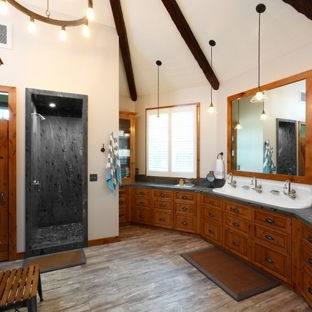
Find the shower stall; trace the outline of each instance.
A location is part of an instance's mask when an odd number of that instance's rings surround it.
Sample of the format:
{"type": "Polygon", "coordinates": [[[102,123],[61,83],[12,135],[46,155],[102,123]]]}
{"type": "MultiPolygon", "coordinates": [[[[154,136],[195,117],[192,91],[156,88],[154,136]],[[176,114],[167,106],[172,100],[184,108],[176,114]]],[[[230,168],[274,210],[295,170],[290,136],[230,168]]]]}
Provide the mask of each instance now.
{"type": "Polygon", "coordinates": [[[26,89],[26,255],[31,256],[84,247],[87,243],[87,106],[88,98],[84,95],[71,94],[31,89],[26,89]]]}

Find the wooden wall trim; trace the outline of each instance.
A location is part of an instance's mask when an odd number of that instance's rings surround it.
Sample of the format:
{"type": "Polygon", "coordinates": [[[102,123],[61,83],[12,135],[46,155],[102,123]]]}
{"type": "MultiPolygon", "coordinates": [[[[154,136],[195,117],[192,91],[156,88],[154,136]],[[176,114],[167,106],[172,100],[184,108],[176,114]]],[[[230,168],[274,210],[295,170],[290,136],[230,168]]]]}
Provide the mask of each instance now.
{"type": "Polygon", "coordinates": [[[120,237],[118,236],[114,237],[102,238],[91,240],[88,241],[88,247],[98,246],[108,244],[119,242],[121,241],[120,237]]]}
{"type": "Polygon", "coordinates": [[[305,176],[292,176],[281,174],[269,174],[250,172],[237,171],[232,165],[232,138],[233,134],[232,115],[232,102],[238,98],[255,95],[259,88],[255,88],[229,96],[227,100],[227,167],[228,171],[237,176],[252,177],[275,180],[290,180],[296,183],[312,184],[312,69],[283,79],[260,86],[260,90],[266,91],[270,90],[293,83],[303,80],[306,80],[306,122],[307,126],[305,164],[305,176]]]}

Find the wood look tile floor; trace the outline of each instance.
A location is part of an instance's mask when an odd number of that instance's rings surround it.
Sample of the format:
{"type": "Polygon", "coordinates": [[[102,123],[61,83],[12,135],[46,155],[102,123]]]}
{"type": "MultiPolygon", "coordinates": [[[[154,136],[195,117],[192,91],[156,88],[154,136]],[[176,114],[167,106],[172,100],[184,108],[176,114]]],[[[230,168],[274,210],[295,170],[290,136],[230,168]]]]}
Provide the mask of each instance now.
{"type": "Polygon", "coordinates": [[[87,264],[83,266],[43,274],[43,288],[45,301],[39,304],[39,311],[45,312],[68,311],[78,312],[89,311],[108,311],[121,312],[125,311],[144,312],[183,311],[192,312],[199,311],[228,312],[245,311],[253,312],[306,311],[311,311],[303,300],[292,291],[282,286],[238,303],[183,259],[179,254],[208,246],[207,242],[196,236],[158,229],[154,229],[137,226],[129,226],[121,229],[122,242],[96,247],[86,248],[87,264]]]}

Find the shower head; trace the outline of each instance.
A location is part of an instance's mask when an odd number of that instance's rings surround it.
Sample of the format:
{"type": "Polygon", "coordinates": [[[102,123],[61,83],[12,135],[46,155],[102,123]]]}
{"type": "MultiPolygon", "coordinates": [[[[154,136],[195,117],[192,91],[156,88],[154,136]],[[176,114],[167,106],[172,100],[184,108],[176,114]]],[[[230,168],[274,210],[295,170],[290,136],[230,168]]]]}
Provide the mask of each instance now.
{"type": "Polygon", "coordinates": [[[38,116],[41,120],[45,120],[46,118],[42,115],[38,113],[35,112],[31,114],[34,115],[38,116]]]}

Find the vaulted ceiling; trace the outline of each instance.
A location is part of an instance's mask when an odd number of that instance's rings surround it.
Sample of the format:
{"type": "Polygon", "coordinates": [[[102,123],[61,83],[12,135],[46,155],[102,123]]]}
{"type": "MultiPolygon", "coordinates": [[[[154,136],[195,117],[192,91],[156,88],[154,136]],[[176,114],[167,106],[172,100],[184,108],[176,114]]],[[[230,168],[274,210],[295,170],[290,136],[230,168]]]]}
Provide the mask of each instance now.
{"type": "MultiPolygon", "coordinates": [[[[263,1],[267,6],[267,11],[263,14],[262,51],[262,62],[269,62],[281,56],[289,54],[299,49],[303,49],[312,43],[312,21],[294,9],[290,4],[303,6],[311,0],[217,0],[177,0],[178,4],[204,53],[209,61],[210,49],[209,40],[214,39],[217,43],[214,52],[214,61],[213,68],[222,87],[223,82],[238,76],[250,70],[256,69],[257,63],[256,57],[257,49],[257,15],[254,9],[258,3],[263,1]]],[[[165,8],[161,0],[121,0],[121,5],[128,37],[135,81],[138,95],[150,94],[156,91],[156,68],[155,61],[160,58],[163,62],[161,69],[161,85],[162,91],[167,91],[203,85],[209,86],[207,79],[184,41],[165,8]]],[[[69,15],[76,16],[83,14],[86,6],[86,0],[50,0],[53,10],[69,15]]],[[[96,21],[111,27],[115,26],[109,0],[94,0],[94,7],[97,15],[96,21]]],[[[122,95],[129,96],[128,86],[122,62],[121,63],[121,74],[120,89],[122,95]]],[[[21,2],[31,4],[38,7],[42,6],[43,0],[22,0],[21,2]]]]}

